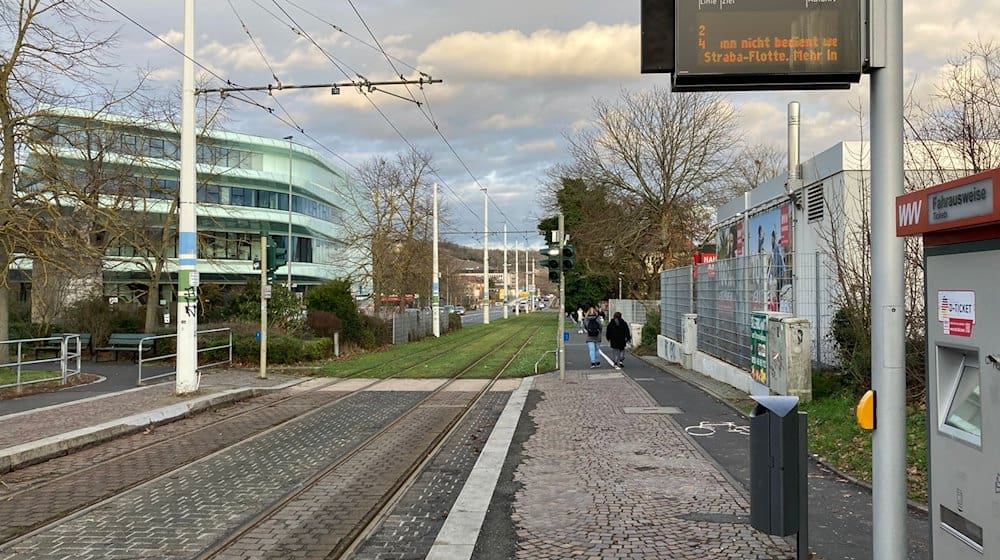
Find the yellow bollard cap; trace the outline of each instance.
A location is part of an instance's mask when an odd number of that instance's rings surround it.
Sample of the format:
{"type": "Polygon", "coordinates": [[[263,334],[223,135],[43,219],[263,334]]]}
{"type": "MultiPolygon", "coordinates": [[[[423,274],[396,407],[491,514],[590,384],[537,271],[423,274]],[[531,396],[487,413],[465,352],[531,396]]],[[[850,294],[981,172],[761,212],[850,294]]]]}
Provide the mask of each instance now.
{"type": "Polygon", "coordinates": [[[858,424],[862,429],[870,430],[874,430],[876,425],[875,410],[875,392],[869,389],[861,398],[856,409],[856,416],[858,424]]]}

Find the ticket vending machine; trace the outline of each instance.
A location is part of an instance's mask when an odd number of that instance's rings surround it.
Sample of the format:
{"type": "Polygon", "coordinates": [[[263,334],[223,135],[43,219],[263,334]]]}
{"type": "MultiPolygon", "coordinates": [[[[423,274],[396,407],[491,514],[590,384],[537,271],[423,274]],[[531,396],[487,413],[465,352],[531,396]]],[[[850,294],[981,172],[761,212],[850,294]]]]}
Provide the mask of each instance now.
{"type": "Polygon", "coordinates": [[[933,558],[940,560],[1000,559],[1000,169],[994,169],[896,198],[897,235],[923,235],[925,274],[929,456],[929,504],[933,558]]]}

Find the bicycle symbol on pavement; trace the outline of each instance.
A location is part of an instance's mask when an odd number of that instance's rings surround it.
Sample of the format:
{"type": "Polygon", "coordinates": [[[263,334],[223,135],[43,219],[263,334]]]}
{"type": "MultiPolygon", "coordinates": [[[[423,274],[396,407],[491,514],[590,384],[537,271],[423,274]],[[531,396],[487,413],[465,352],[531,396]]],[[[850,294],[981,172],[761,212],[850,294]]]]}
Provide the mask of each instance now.
{"type": "Polygon", "coordinates": [[[733,422],[712,423],[707,421],[701,421],[699,425],[686,427],[685,432],[694,437],[703,437],[712,436],[716,434],[717,429],[724,428],[727,433],[736,433],[749,436],[751,427],[743,425],[738,425],[733,422]]]}

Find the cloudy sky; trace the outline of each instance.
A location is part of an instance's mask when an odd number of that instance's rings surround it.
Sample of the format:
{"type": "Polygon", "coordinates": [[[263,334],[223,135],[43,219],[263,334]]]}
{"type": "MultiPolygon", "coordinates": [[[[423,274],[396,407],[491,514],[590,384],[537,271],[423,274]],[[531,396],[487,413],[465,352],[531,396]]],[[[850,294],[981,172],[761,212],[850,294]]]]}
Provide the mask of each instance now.
{"type": "MultiPolygon", "coordinates": [[[[424,106],[376,92],[367,97],[345,87],[337,97],[325,90],[283,91],[272,100],[261,94],[256,99],[283,116],[282,106],[321,146],[297,135],[296,139],[329,155],[335,165],[359,165],[377,155],[390,156],[407,149],[407,142],[431,154],[446,186],[441,192],[455,220],[449,229],[458,233],[482,229],[483,199],[479,184],[490,190],[490,230],[533,231],[542,212],[538,199],[547,169],[567,160],[565,136],[587,124],[594,98],[613,100],[623,91],[666,85],[668,76],[639,74],[639,1],[611,2],[604,0],[508,0],[500,3],[477,0],[273,0],[271,0],[203,0],[196,3],[196,60],[220,76],[243,85],[273,84],[272,71],[285,84],[340,82],[362,75],[373,81],[399,77],[384,56],[371,46],[373,35],[394,60],[398,72],[413,78],[418,70],[445,82],[411,90],[424,106]]],[[[905,0],[905,87],[918,97],[929,94],[944,65],[971,41],[996,39],[1000,0],[905,0]]],[[[750,141],[784,148],[786,103],[800,100],[803,120],[802,151],[803,160],[839,141],[860,138],[857,107],[868,108],[868,79],[848,91],[728,93],[750,141]]],[[[182,62],[180,56],[106,6],[101,17],[119,27],[119,55],[121,63],[151,69],[157,86],[168,92],[178,88],[182,62]]],[[[177,0],[105,1],[174,46],[182,45],[183,2],[177,0]]],[[[229,130],[279,138],[296,132],[266,111],[233,101],[229,130]]],[[[479,244],[472,235],[450,234],[449,239],[467,244],[479,244]]],[[[537,234],[511,234],[509,238],[539,244],[537,234]]],[[[398,87],[392,90],[407,97],[408,92],[398,87]]]]}

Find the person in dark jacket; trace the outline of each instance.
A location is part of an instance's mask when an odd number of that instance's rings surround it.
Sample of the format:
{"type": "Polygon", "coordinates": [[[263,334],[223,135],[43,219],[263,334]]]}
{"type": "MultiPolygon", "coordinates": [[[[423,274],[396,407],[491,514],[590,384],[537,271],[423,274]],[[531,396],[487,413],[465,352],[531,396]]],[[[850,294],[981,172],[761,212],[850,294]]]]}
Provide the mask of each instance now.
{"type": "Polygon", "coordinates": [[[613,317],[606,327],[606,337],[612,349],[611,356],[616,368],[623,367],[626,345],[632,341],[631,329],[628,324],[622,317],[621,312],[615,312],[613,317]]]}

